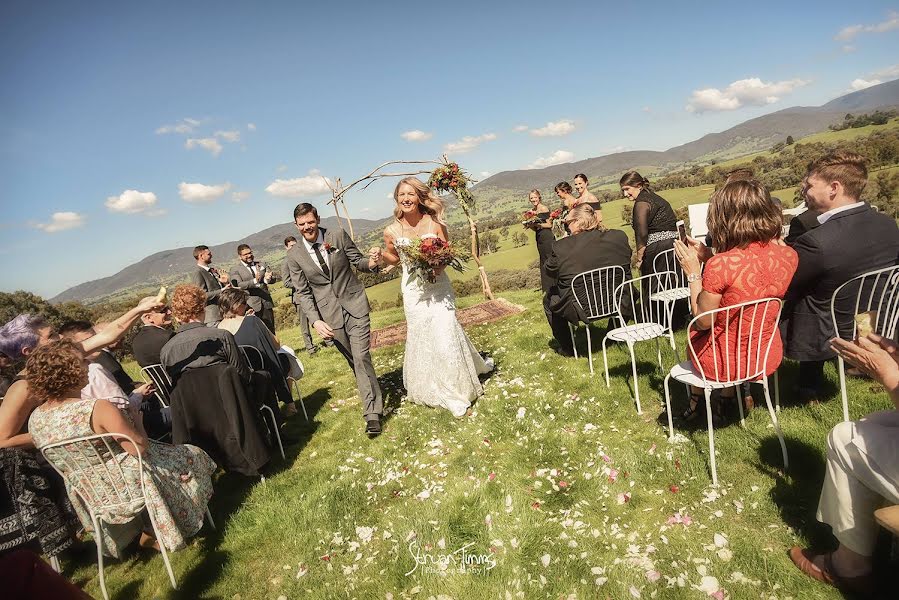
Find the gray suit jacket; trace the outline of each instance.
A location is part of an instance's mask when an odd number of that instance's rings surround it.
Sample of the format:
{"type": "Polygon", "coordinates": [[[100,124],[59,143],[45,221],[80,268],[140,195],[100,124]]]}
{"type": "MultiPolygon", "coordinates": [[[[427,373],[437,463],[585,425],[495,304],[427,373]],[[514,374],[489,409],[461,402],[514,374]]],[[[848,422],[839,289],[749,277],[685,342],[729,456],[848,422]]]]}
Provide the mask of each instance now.
{"type": "Polygon", "coordinates": [[[195,269],[191,274],[191,282],[202,289],[206,292],[207,301],[205,311],[204,322],[208,324],[216,323],[222,320],[221,313],[218,304],[218,298],[222,290],[222,286],[218,280],[209,272],[197,265],[195,269]]]}
{"type": "MultiPolygon", "coordinates": [[[[268,285],[264,283],[260,283],[256,286],[256,281],[250,269],[241,262],[230,271],[229,275],[232,285],[248,292],[249,296],[247,305],[259,314],[265,308],[274,308],[273,300],[268,290],[268,285]]],[[[265,270],[266,266],[263,262],[257,261],[258,268],[265,270]]]]}
{"type": "Polygon", "coordinates": [[[370,308],[363,286],[356,277],[351,267],[364,272],[372,272],[376,270],[369,267],[369,258],[360,252],[346,232],[341,229],[331,231],[321,228],[325,242],[331,246],[328,260],[330,277],[326,277],[319,266],[309,254],[302,240],[289,250],[286,257],[291,283],[295,290],[294,303],[299,305],[311,323],[322,320],[335,329],[344,327],[343,311],[356,319],[368,315],[370,308]]]}

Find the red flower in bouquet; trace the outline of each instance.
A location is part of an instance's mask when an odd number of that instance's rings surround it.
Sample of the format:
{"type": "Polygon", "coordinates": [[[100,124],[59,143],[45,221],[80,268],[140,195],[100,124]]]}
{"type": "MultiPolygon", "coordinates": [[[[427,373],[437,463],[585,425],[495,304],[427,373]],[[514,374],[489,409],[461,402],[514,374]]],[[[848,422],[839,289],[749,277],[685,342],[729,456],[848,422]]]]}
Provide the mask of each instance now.
{"type": "Polygon", "coordinates": [[[406,253],[411,260],[409,267],[410,275],[426,278],[429,283],[435,283],[438,269],[449,266],[461,272],[465,269],[461,261],[456,255],[451,243],[437,237],[428,237],[417,241],[407,248],[406,253]]]}

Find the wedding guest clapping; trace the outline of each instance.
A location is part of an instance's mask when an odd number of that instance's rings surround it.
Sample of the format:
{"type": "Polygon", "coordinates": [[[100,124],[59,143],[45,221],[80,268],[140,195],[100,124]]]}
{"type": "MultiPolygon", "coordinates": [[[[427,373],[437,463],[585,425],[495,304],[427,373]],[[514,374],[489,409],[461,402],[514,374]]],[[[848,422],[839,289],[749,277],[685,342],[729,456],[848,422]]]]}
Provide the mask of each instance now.
{"type": "Polygon", "coordinates": [[[577,274],[602,267],[622,266],[626,273],[630,272],[631,249],[626,235],[622,230],[604,228],[598,221],[594,210],[585,203],[573,208],[564,218],[572,235],[554,241],[552,252],[545,265],[546,273],[555,280],[550,290],[544,297],[544,309],[555,339],[559,347],[559,354],[572,357],[574,352],[568,327],[569,323],[575,324],[586,319],[586,315],[582,314],[572,293],[571,284],[577,274]]]}
{"type": "Polygon", "coordinates": [[[213,325],[222,319],[217,302],[219,294],[223,288],[230,287],[230,280],[227,273],[212,266],[212,253],[208,246],[200,245],[194,248],[193,255],[197,262],[197,267],[191,274],[192,283],[203,290],[206,295],[206,304],[204,318],[204,322],[209,325],[213,325]]]}
{"type": "Polygon", "coordinates": [[[657,255],[672,248],[677,234],[677,218],[670,204],[663,198],[650,189],[650,182],[636,171],[629,171],[620,178],[619,185],[624,195],[634,201],[632,216],[632,224],[635,234],[637,264],[642,276],[654,273],[654,260],[657,255]]]}
{"type": "Polygon", "coordinates": [[[264,263],[256,261],[252,249],[246,244],[240,244],[237,250],[240,263],[231,270],[230,275],[232,285],[248,292],[249,296],[249,306],[274,335],[275,329],[273,307],[274,303],[267,286],[275,281],[275,276],[269,267],[264,263]]]}
{"type": "MultiPolygon", "coordinates": [[[[736,181],[726,185],[711,197],[708,214],[709,239],[718,252],[713,256],[708,248],[693,240],[688,246],[679,240],[674,241],[676,255],[687,276],[692,314],[698,315],[707,311],[770,297],[783,298],[799,262],[796,253],[781,241],[781,215],[764,186],[755,181],[736,181]]],[[[695,323],[696,329],[689,333],[695,356],[691,353],[690,358],[696,368],[702,370],[708,379],[723,378],[746,370],[737,364],[740,356],[737,347],[745,347],[746,339],[738,339],[736,333],[726,337],[722,332],[728,327],[727,314],[720,313],[713,324],[711,315],[704,317],[695,323]],[[709,331],[714,327],[714,345],[709,331]],[[729,357],[730,364],[725,364],[725,357],[729,357]]],[[[766,320],[762,325],[762,335],[774,335],[764,372],[768,376],[776,370],[782,359],[783,349],[780,337],[775,330],[776,310],[768,310],[763,314],[766,320]]],[[[700,387],[691,390],[690,407],[680,416],[687,421],[695,419],[704,405],[704,393],[700,387]]],[[[759,329],[753,326],[756,315],[751,311],[744,314],[743,338],[759,329]]],[[[733,387],[722,391],[722,398],[733,398],[733,387]]],[[[728,318],[735,319],[739,313],[734,313],[728,318]]]]}

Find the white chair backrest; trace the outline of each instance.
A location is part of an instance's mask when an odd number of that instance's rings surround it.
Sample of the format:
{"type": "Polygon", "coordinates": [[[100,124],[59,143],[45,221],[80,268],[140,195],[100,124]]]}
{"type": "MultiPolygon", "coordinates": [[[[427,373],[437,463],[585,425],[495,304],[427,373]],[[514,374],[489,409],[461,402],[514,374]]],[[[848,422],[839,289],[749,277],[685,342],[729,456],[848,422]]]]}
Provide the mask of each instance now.
{"type": "Polygon", "coordinates": [[[668,314],[663,303],[650,300],[650,296],[659,290],[659,282],[677,277],[675,272],[669,272],[654,273],[627,280],[615,289],[616,310],[623,322],[628,320],[628,310],[635,324],[655,323],[661,325],[667,330],[669,326],[668,319],[668,314]]]}
{"type": "Polygon", "coordinates": [[[753,381],[766,375],[766,366],[771,346],[776,336],[779,336],[778,326],[782,307],[782,300],[775,298],[763,298],[701,313],[691,320],[688,329],[688,347],[700,374],[704,381],[731,382],[753,381]],[[712,317],[712,326],[708,331],[711,339],[706,342],[705,335],[701,337],[703,343],[711,343],[712,361],[714,365],[714,372],[706,372],[698,358],[689,334],[697,321],[708,316],[712,317]],[[724,327],[716,335],[716,330],[719,323],[724,327]]]}
{"type": "Polygon", "coordinates": [[[163,407],[169,407],[171,392],[173,387],[170,379],[162,364],[156,364],[141,368],[141,372],[145,382],[151,382],[155,384],[157,398],[163,407]]]}
{"type": "Polygon", "coordinates": [[[680,264],[675,255],[675,251],[673,248],[662,252],[655,256],[653,260],[653,272],[658,275],[658,284],[661,290],[667,290],[688,287],[687,275],[680,264]]]}
{"type": "Polygon", "coordinates": [[[249,365],[252,370],[266,370],[262,352],[257,348],[250,345],[240,345],[239,347],[249,365]]]}
{"type": "Polygon", "coordinates": [[[586,315],[591,320],[613,315],[615,311],[616,304],[614,296],[616,289],[625,278],[625,269],[621,266],[611,266],[591,270],[580,273],[572,280],[571,290],[577,304],[586,315]]]}
{"type": "Polygon", "coordinates": [[[877,310],[877,316],[873,331],[894,340],[899,319],[899,266],[892,266],[864,273],[849,280],[836,289],[831,299],[831,313],[832,323],[837,336],[849,340],[856,338],[857,326],[854,318],[856,314],[877,310]]]}
{"type": "Polygon", "coordinates": [[[101,516],[107,512],[128,511],[139,510],[145,501],[145,484],[142,457],[139,449],[129,436],[122,434],[105,433],[73,438],[48,445],[41,448],[42,454],[47,461],[68,483],[93,512],[101,516]],[[120,462],[115,457],[125,452],[120,445],[121,441],[131,442],[138,451],[137,458],[140,475],[141,495],[137,495],[128,483],[120,462]]]}

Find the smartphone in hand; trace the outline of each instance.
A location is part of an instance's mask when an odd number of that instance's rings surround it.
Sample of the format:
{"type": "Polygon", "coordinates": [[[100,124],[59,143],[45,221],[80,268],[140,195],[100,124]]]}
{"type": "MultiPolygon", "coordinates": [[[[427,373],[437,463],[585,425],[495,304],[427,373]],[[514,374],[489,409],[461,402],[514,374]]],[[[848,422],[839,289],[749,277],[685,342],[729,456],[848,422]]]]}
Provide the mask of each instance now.
{"type": "Polygon", "coordinates": [[[687,243],[687,232],[684,220],[679,220],[676,224],[678,235],[681,242],[685,244],[687,243]]]}

